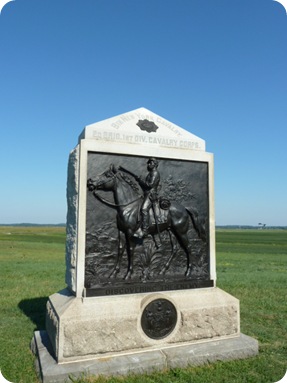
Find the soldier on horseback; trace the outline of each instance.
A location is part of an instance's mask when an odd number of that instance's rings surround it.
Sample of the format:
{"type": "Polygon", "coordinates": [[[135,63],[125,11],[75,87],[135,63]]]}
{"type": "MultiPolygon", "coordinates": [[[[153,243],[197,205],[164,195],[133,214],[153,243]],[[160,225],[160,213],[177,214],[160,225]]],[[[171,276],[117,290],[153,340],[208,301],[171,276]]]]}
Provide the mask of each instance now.
{"type": "MultiPolygon", "coordinates": [[[[138,177],[136,179],[143,190],[144,194],[144,198],[143,203],[141,208],[142,224],[142,230],[138,230],[134,235],[141,238],[148,234],[149,221],[148,219],[149,215],[149,211],[152,207],[155,216],[154,204],[158,202],[158,189],[160,181],[160,174],[158,170],[158,161],[154,158],[149,158],[147,163],[147,167],[148,173],[145,179],[138,177]]],[[[155,217],[156,221],[157,217],[155,217]]]]}
{"type": "Polygon", "coordinates": [[[172,233],[177,239],[179,244],[185,252],[187,259],[187,266],[185,274],[187,278],[191,278],[193,268],[197,263],[196,257],[192,252],[192,244],[188,236],[189,224],[190,218],[194,228],[200,238],[206,243],[206,233],[204,225],[199,219],[196,209],[188,208],[175,201],[170,201],[166,198],[158,196],[160,177],[158,169],[158,161],[154,158],[149,158],[147,165],[148,173],[145,180],[121,166],[117,168],[111,164],[110,169],[99,175],[94,179],[88,179],[87,184],[88,190],[101,202],[117,210],[117,226],[119,234],[118,251],[116,263],[113,271],[110,276],[114,278],[120,270],[121,260],[125,250],[127,254],[128,262],[125,280],[130,279],[133,271],[134,248],[139,244],[136,240],[135,236],[143,238],[144,234],[151,234],[155,242],[154,234],[158,234],[161,243],[158,247],[163,245],[159,234],[166,231],[169,233],[172,251],[161,272],[164,273],[169,267],[176,253],[177,249],[171,236],[172,233]],[[127,173],[137,180],[143,191],[144,196],[140,196],[135,188],[134,182],[128,181],[119,170],[127,173]],[[112,191],[115,203],[106,200],[96,192],[101,190],[106,191],[112,191]],[[142,222],[139,222],[139,212],[141,212],[142,222]],[[152,215],[150,209],[152,209],[152,215]]]}
{"type": "Polygon", "coordinates": [[[139,184],[143,191],[144,195],[143,202],[141,208],[141,227],[135,232],[134,236],[139,238],[143,238],[148,234],[149,224],[149,212],[152,207],[153,213],[157,225],[157,219],[155,206],[158,202],[158,191],[160,180],[160,174],[158,170],[158,161],[154,158],[149,158],[147,162],[147,167],[148,173],[145,179],[136,175],[133,173],[122,167],[119,169],[123,170],[134,177],[139,184]]]}

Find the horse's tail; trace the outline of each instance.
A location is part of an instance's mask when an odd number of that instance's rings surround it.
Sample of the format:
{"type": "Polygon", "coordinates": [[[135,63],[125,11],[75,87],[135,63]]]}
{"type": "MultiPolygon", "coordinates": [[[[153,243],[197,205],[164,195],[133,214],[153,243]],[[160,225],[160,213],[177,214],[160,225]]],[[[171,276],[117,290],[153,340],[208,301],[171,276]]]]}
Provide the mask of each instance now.
{"type": "Polygon", "coordinates": [[[204,223],[199,217],[198,211],[194,208],[190,207],[189,208],[185,207],[185,208],[189,215],[192,221],[194,228],[198,235],[200,239],[202,239],[204,242],[206,239],[206,231],[204,223]]]}

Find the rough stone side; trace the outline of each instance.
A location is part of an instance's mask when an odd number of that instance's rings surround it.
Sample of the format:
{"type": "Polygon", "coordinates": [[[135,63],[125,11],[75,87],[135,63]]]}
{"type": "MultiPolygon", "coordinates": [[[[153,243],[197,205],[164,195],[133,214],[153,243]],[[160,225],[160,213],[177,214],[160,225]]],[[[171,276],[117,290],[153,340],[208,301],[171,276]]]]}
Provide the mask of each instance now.
{"type": "Polygon", "coordinates": [[[53,345],[58,362],[63,362],[88,358],[94,355],[109,355],[113,353],[145,350],[156,347],[168,347],[188,343],[194,343],[232,337],[237,338],[240,334],[239,301],[225,292],[217,288],[211,288],[195,290],[173,291],[162,293],[137,294],[89,298],[78,298],[67,288],[49,297],[47,320],[47,331],[53,345]],[[176,326],[173,332],[165,338],[156,340],[148,337],[144,332],[141,325],[141,318],[147,303],[160,297],[165,297],[173,302],[178,312],[178,318],[176,326]]]}
{"type": "Polygon", "coordinates": [[[77,234],[78,212],[78,197],[79,187],[78,183],[79,173],[79,145],[70,153],[68,165],[67,186],[67,190],[66,194],[67,198],[67,211],[66,234],[66,282],[69,288],[74,292],[76,292],[76,268],[77,246],[77,234]]]}
{"type": "MultiPolygon", "coordinates": [[[[130,317],[109,317],[98,319],[96,317],[88,319],[72,318],[64,324],[64,345],[63,356],[66,358],[91,354],[100,354],[145,348],[150,346],[150,342],[141,336],[137,328],[137,317],[130,316],[130,317]]],[[[225,306],[206,307],[196,310],[182,310],[180,313],[180,323],[178,331],[168,340],[166,344],[170,344],[203,340],[207,340],[227,336],[234,336],[239,335],[238,308],[236,305],[227,305],[225,306]]]]}
{"type": "Polygon", "coordinates": [[[173,333],[165,339],[155,341],[147,337],[140,328],[139,321],[142,315],[142,309],[138,308],[142,298],[137,296],[110,298],[102,298],[95,304],[91,305],[85,304],[81,309],[81,301],[70,311],[66,318],[62,320],[63,336],[63,359],[80,356],[118,352],[135,349],[145,349],[158,343],[169,345],[200,341],[233,336],[239,336],[240,329],[239,314],[239,304],[235,298],[231,299],[227,294],[216,289],[212,289],[208,292],[202,291],[198,298],[194,292],[185,292],[186,299],[190,298],[188,303],[182,300],[176,304],[178,311],[178,323],[173,333]],[[193,305],[189,304],[192,299],[193,305]]]}
{"type": "Polygon", "coordinates": [[[239,334],[238,309],[237,305],[227,305],[225,306],[203,308],[199,310],[185,311],[184,309],[181,313],[181,325],[175,340],[181,342],[208,339],[239,334]]]}
{"type": "Polygon", "coordinates": [[[46,307],[46,329],[49,336],[50,341],[56,357],[58,356],[59,325],[59,319],[50,301],[48,301],[46,307]]]}
{"type": "Polygon", "coordinates": [[[110,320],[108,318],[99,321],[89,320],[79,322],[77,321],[69,321],[64,327],[64,341],[63,357],[66,358],[76,356],[82,356],[92,354],[103,354],[111,352],[120,352],[128,350],[142,348],[143,344],[147,347],[149,343],[145,343],[136,330],[137,326],[137,318],[118,318],[110,320]]]}

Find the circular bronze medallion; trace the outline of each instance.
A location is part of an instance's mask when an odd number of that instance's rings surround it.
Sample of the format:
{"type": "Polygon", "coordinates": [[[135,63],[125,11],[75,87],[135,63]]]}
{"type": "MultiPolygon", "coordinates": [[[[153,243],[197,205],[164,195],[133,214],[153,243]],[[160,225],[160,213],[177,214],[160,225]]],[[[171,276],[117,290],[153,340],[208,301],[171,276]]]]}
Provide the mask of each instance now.
{"type": "Polygon", "coordinates": [[[177,321],[177,312],[175,307],[169,300],[165,299],[156,299],[148,304],[145,308],[142,314],[141,321],[142,328],[146,335],[153,339],[161,339],[167,336],[172,332],[176,325],[177,321]]]}

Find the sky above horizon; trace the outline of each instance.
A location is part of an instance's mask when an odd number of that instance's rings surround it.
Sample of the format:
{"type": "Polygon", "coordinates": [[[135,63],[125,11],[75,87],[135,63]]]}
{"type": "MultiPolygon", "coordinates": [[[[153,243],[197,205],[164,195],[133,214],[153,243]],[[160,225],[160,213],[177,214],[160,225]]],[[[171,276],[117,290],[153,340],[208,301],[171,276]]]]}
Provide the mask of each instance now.
{"type": "Polygon", "coordinates": [[[207,152],[214,153],[215,175],[215,212],[217,225],[256,225],[260,222],[270,226],[287,226],[287,153],[286,149],[287,133],[287,16],[283,5],[272,0],[29,0],[14,0],[5,5],[0,13],[0,70],[1,178],[0,201],[0,223],[64,223],[66,219],[66,188],[68,156],[85,126],[138,108],[144,107],[205,140],[207,152]]]}

